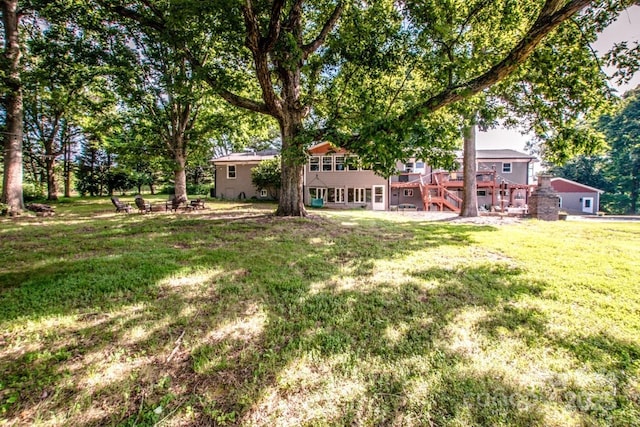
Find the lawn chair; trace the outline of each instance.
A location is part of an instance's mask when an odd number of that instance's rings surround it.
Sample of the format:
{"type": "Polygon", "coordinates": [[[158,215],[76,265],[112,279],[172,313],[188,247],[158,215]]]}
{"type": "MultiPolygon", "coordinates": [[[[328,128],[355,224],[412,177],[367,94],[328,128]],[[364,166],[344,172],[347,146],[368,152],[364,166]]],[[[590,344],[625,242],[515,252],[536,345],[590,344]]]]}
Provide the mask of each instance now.
{"type": "Polygon", "coordinates": [[[116,213],[123,212],[129,213],[131,208],[130,205],[122,202],[116,197],[111,197],[111,200],[116,209],[116,213]]]}
{"type": "Polygon", "coordinates": [[[137,194],[139,195],[136,195],[134,200],[136,205],[140,212],[141,213],[151,212],[152,208],[151,203],[145,202],[141,195],[137,194]]]}
{"type": "Polygon", "coordinates": [[[190,205],[192,208],[193,209],[205,209],[205,202],[203,199],[199,198],[190,201],[190,205]]]}
{"type": "Polygon", "coordinates": [[[182,204],[187,204],[187,200],[185,196],[183,196],[176,198],[174,194],[166,203],[165,210],[177,211],[182,204]]]}

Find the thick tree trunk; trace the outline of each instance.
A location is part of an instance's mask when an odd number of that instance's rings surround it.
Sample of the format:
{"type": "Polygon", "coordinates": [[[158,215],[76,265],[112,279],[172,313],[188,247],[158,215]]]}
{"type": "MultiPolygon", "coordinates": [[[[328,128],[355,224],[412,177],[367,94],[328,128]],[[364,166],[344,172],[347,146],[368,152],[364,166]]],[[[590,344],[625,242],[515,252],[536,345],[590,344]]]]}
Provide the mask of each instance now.
{"type": "Polygon", "coordinates": [[[52,156],[47,156],[45,163],[46,169],[47,191],[47,200],[58,200],[58,186],[55,174],[55,158],[52,156]]]}
{"type": "Polygon", "coordinates": [[[22,85],[20,73],[20,59],[21,55],[19,41],[18,27],[17,0],[2,0],[1,6],[5,40],[4,58],[8,67],[4,81],[8,89],[7,93],[4,98],[6,115],[5,122],[6,127],[4,135],[4,168],[2,202],[8,204],[13,215],[20,214],[24,208],[22,183],[23,179],[23,159],[22,154],[23,132],[23,106],[22,85]]]}
{"type": "Polygon", "coordinates": [[[477,195],[476,162],[476,137],[477,125],[465,126],[463,133],[464,140],[463,157],[463,200],[460,217],[478,217],[477,195]]]}
{"type": "Polygon", "coordinates": [[[186,181],[186,161],[185,157],[181,152],[181,150],[176,150],[174,157],[175,164],[174,175],[174,193],[176,198],[183,197],[187,198],[186,181]]]}
{"type": "Polygon", "coordinates": [[[302,146],[297,138],[299,132],[302,128],[302,114],[294,112],[285,115],[280,125],[282,138],[282,157],[281,188],[276,215],[281,216],[306,216],[307,214],[304,204],[303,193],[303,170],[306,159],[306,155],[303,144],[302,146]]]}

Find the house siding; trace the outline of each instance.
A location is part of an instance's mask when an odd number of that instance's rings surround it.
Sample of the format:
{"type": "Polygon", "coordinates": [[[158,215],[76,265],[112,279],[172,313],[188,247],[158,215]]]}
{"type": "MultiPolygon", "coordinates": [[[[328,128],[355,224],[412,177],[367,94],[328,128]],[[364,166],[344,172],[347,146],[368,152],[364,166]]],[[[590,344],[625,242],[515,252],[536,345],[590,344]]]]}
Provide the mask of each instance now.
{"type": "Polygon", "coordinates": [[[384,186],[385,210],[388,206],[388,181],[384,178],[377,175],[372,170],[348,170],[347,165],[344,170],[335,170],[336,162],[336,157],[341,158],[346,156],[342,153],[321,154],[317,153],[309,158],[315,157],[319,158],[317,170],[313,170],[310,162],[305,166],[304,203],[310,206],[312,198],[317,198],[319,192],[323,194],[324,205],[337,208],[348,208],[361,207],[372,208],[372,192],[373,186],[384,186]],[[324,159],[331,159],[331,171],[322,170],[324,159]],[[355,194],[359,188],[364,190],[361,196],[355,194]],[[342,193],[343,201],[337,201],[338,193],[342,193]]]}
{"type": "Polygon", "coordinates": [[[581,215],[595,214],[599,211],[600,201],[600,193],[597,189],[572,181],[560,178],[551,179],[551,187],[557,192],[561,199],[561,209],[571,214],[583,214],[581,215]],[[593,198],[593,205],[592,212],[587,212],[583,211],[583,200],[586,198],[593,198]]]}
{"type": "Polygon", "coordinates": [[[596,192],[592,192],[570,193],[559,192],[558,194],[561,198],[561,209],[571,214],[588,214],[588,212],[583,212],[582,207],[583,202],[584,198],[593,198],[593,210],[592,214],[596,214],[599,208],[599,194],[596,192]]]}
{"type": "Polygon", "coordinates": [[[521,159],[483,159],[478,161],[478,171],[488,171],[495,170],[496,172],[498,182],[504,181],[515,184],[529,184],[529,167],[530,161],[524,161],[521,159]],[[511,163],[511,172],[507,173],[503,172],[504,163],[511,163]]]}
{"type": "Polygon", "coordinates": [[[224,163],[222,164],[216,164],[215,168],[216,178],[216,193],[217,197],[228,199],[242,199],[259,198],[259,192],[252,183],[251,178],[251,170],[258,164],[235,164],[236,170],[236,179],[231,179],[227,178],[227,167],[234,163],[224,163]]]}

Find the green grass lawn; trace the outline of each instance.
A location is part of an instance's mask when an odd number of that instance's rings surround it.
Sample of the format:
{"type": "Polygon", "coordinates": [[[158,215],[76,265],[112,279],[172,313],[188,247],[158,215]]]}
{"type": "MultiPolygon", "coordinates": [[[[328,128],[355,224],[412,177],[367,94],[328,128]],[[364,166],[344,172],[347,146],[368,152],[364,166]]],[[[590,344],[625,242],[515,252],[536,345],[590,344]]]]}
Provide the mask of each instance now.
{"type": "Polygon", "coordinates": [[[0,218],[0,425],[244,425],[275,426],[324,425],[417,426],[520,425],[525,426],[640,425],[640,223],[569,221],[482,225],[423,221],[397,214],[360,211],[314,211],[311,218],[275,218],[269,204],[208,203],[206,210],[186,213],[116,214],[108,199],[78,199],[57,205],[55,217],[0,218]]]}

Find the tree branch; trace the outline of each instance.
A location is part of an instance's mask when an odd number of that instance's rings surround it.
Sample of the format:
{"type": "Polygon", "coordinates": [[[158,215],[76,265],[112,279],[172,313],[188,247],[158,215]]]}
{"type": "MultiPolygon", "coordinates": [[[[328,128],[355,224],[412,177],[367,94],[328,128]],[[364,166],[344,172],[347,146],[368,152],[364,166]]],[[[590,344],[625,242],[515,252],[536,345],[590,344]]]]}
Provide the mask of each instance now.
{"type": "Polygon", "coordinates": [[[123,6],[116,5],[112,7],[108,8],[113,12],[121,16],[139,23],[143,26],[153,29],[157,31],[163,31],[167,28],[163,19],[158,21],[147,17],[136,11],[130,9],[123,6]]]}
{"type": "Polygon", "coordinates": [[[276,117],[276,115],[263,103],[252,100],[248,98],[243,97],[233,93],[225,89],[217,89],[216,92],[225,100],[234,106],[246,109],[251,111],[276,117]]]}
{"type": "Polygon", "coordinates": [[[489,87],[503,79],[510,74],[521,64],[526,61],[546,35],[556,28],[563,22],[590,4],[591,0],[572,0],[564,7],[557,9],[562,0],[548,0],[543,7],[536,21],[524,37],[507,55],[504,59],[483,74],[465,83],[448,88],[403,114],[399,119],[403,121],[409,121],[417,119],[427,112],[435,111],[454,102],[467,98],[489,87]]]}
{"type": "Polygon", "coordinates": [[[340,17],[344,7],[343,3],[340,1],[336,6],[332,14],[329,18],[325,23],[321,31],[317,37],[311,43],[307,44],[302,47],[304,56],[304,60],[311,54],[315,52],[325,41],[328,35],[335,27],[340,17]]]}
{"type": "MultiPolygon", "coordinates": [[[[245,4],[242,8],[247,32],[246,45],[252,53],[254,61],[256,76],[262,91],[262,97],[268,114],[276,117],[281,114],[281,103],[274,90],[268,61],[268,52],[263,50],[260,42],[261,38],[260,34],[258,21],[253,10],[252,0],[245,0],[245,4]]],[[[236,96],[230,96],[230,94],[219,93],[223,98],[234,105],[244,108],[248,108],[235,102],[239,101],[236,96]],[[224,96],[229,94],[229,98],[224,96]]]]}
{"type": "Polygon", "coordinates": [[[235,94],[228,90],[221,87],[220,83],[212,76],[208,73],[200,60],[186,47],[184,51],[188,61],[189,61],[194,69],[204,74],[204,80],[208,83],[212,90],[226,101],[234,106],[263,114],[274,116],[265,103],[260,102],[235,94]]]}
{"type": "Polygon", "coordinates": [[[278,39],[280,34],[281,24],[280,16],[285,3],[284,0],[275,0],[272,7],[271,16],[269,26],[269,31],[267,37],[261,39],[260,46],[263,51],[268,52],[272,51],[278,39]]]}

